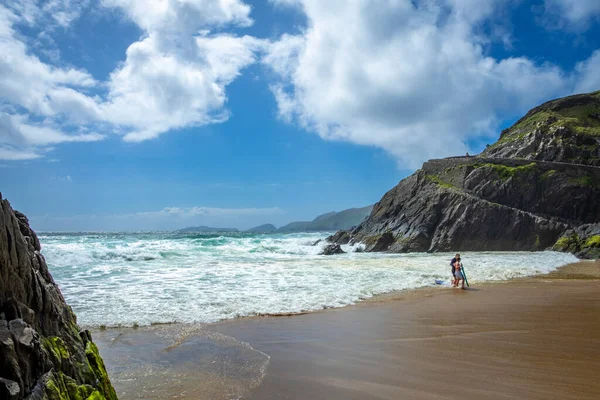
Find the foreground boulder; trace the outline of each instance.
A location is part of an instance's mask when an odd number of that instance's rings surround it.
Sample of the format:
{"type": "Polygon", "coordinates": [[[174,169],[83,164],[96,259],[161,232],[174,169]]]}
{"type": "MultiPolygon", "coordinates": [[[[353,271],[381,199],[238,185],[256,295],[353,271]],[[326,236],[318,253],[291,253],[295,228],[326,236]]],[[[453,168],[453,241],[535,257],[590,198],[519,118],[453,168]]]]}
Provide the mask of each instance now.
{"type": "Polygon", "coordinates": [[[30,399],[71,400],[80,399],[107,400],[118,399],[110,382],[103,362],[89,332],[80,330],[73,312],[67,304],[49,272],[44,258],[40,252],[40,243],[24,215],[12,209],[8,201],[3,199],[0,193],[0,399],[30,399]]]}
{"type": "Polygon", "coordinates": [[[321,255],[327,255],[342,254],[346,253],[340,248],[342,247],[338,244],[337,243],[326,246],[324,249],[320,254],[321,255]]]}

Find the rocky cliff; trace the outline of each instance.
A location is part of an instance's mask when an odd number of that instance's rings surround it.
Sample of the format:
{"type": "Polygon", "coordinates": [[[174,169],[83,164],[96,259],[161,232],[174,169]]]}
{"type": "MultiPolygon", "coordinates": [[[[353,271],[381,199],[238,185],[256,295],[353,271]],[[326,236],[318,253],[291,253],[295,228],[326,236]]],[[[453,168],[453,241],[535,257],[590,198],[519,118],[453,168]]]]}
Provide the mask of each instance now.
{"type": "Polygon", "coordinates": [[[49,272],[44,258],[41,254],[39,240],[29,226],[27,218],[23,214],[13,210],[7,200],[3,200],[0,193],[0,399],[30,399],[69,400],[92,399],[118,399],[106,372],[103,362],[89,332],[80,330],[73,312],[67,304],[49,272]]]}
{"type": "Polygon", "coordinates": [[[503,131],[498,141],[486,149],[482,155],[487,157],[518,158],[600,166],[600,91],[594,93],[575,95],[547,102],[531,110],[522,118],[510,128],[503,131]]]}
{"type": "Polygon", "coordinates": [[[353,231],[335,233],[329,240],[340,242],[364,242],[368,251],[414,252],[425,251],[540,250],[554,245],[562,234],[585,224],[592,224],[600,221],[600,147],[600,91],[590,94],[574,96],[549,102],[532,110],[512,127],[504,131],[498,142],[476,157],[460,157],[427,161],[421,169],[403,180],[383,197],[374,207],[370,215],[353,231]]]}

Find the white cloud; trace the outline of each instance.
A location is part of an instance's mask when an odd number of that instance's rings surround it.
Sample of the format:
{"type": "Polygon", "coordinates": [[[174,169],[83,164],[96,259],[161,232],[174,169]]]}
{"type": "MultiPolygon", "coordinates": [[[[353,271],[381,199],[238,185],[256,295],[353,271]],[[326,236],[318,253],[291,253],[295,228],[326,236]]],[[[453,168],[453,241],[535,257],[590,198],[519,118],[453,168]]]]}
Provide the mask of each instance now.
{"type": "MultiPolygon", "coordinates": [[[[505,32],[486,34],[484,27],[514,1],[510,0],[388,0],[370,1],[348,0],[271,0],[276,6],[295,7],[306,15],[308,23],[300,35],[284,35],[275,42],[223,33],[224,28],[252,26],[251,8],[241,0],[103,0],[98,3],[87,0],[61,0],[8,2],[0,0],[0,122],[11,128],[0,132],[0,159],[28,159],[41,157],[58,143],[102,140],[105,132],[118,132],[128,142],[147,140],[176,129],[222,122],[230,117],[227,105],[227,86],[262,54],[262,62],[274,71],[275,78],[270,84],[281,117],[331,140],[342,140],[387,150],[406,166],[417,167],[423,159],[466,152],[468,138],[495,134],[499,118],[516,115],[544,100],[576,90],[593,90],[598,84],[596,69],[600,58],[597,54],[577,64],[574,74],[567,74],[556,66],[536,63],[524,57],[494,59],[486,54],[486,46],[494,40],[510,44],[511,39],[505,32]],[[16,28],[24,24],[41,31],[37,38],[51,44],[53,29],[67,29],[90,4],[117,9],[144,32],[141,38],[130,45],[123,60],[103,83],[86,71],[60,62],[60,54],[51,49],[39,49],[16,28]],[[55,64],[45,63],[34,52],[45,51],[55,64]]],[[[584,23],[600,13],[594,1],[546,0],[547,9],[563,10],[566,18],[584,23]]]]}
{"type": "Polygon", "coordinates": [[[284,214],[283,212],[279,207],[269,208],[222,208],[200,207],[183,208],[177,207],[167,207],[162,210],[151,212],[141,212],[134,214],[121,215],[125,218],[136,217],[169,217],[188,218],[201,216],[208,217],[223,217],[246,216],[263,216],[284,214]]]}
{"type": "Polygon", "coordinates": [[[545,0],[545,6],[546,16],[555,19],[559,20],[559,27],[575,31],[579,31],[587,29],[592,21],[600,18],[600,1],[596,0],[545,0]]]}
{"type": "Polygon", "coordinates": [[[600,50],[596,50],[591,57],[584,61],[577,64],[575,68],[580,78],[576,86],[576,92],[588,92],[600,90],[600,50]]]}
{"type": "Polygon", "coordinates": [[[56,24],[63,28],[67,28],[72,22],[80,17],[81,13],[89,4],[89,0],[49,0],[42,5],[43,12],[54,20],[56,24]]]}
{"type": "Polygon", "coordinates": [[[42,156],[34,151],[20,148],[16,148],[0,144],[0,159],[2,160],[15,161],[19,161],[36,159],[42,157],[42,156]]]}
{"type": "MultiPolygon", "coordinates": [[[[140,141],[150,139],[168,131],[184,127],[222,122],[228,118],[226,88],[240,73],[243,68],[255,61],[255,54],[263,45],[263,41],[247,36],[239,37],[227,34],[211,34],[210,29],[231,25],[244,27],[252,24],[249,6],[238,0],[189,0],[161,1],[105,0],[101,3],[107,7],[116,7],[145,31],[143,37],[129,46],[125,61],[112,72],[107,82],[97,82],[88,72],[71,67],[58,67],[42,62],[15,29],[16,24],[49,24],[50,17],[56,26],[67,27],[78,17],[89,1],[53,0],[40,4],[30,0],[18,4],[0,5],[0,96],[4,103],[0,103],[0,110],[19,121],[19,143],[15,142],[15,129],[10,133],[11,151],[21,150],[21,156],[41,156],[48,148],[42,146],[69,141],[93,141],[102,139],[103,135],[71,133],[78,130],[93,131],[99,128],[123,133],[126,141],[140,141]],[[108,88],[105,97],[89,94],[98,92],[102,88],[108,88]]],[[[9,134],[0,132],[0,143],[8,142],[9,134]]],[[[50,37],[47,31],[42,31],[44,39],[50,37]]],[[[6,145],[3,154],[9,154],[6,145]]]]}
{"type": "Polygon", "coordinates": [[[0,153],[0,159],[11,160],[18,160],[33,159],[42,157],[44,152],[50,149],[48,146],[67,142],[93,142],[102,140],[105,136],[95,133],[73,133],[67,134],[58,129],[52,128],[52,123],[29,123],[25,115],[13,115],[0,112],[0,147],[2,150],[0,153]]]}
{"type": "Polygon", "coordinates": [[[27,47],[13,27],[18,22],[32,23],[31,18],[35,19],[40,10],[25,2],[19,10],[12,11],[0,4],[0,95],[4,101],[0,105],[0,143],[3,147],[0,153],[0,159],[22,160],[42,157],[43,153],[49,150],[48,145],[65,142],[90,141],[100,140],[104,136],[97,134],[81,134],[60,126],[54,122],[54,118],[65,118],[71,122],[76,122],[97,113],[94,100],[79,91],[84,88],[93,87],[97,83],[89,73],[70,67],[57,67],[46,64],[28,51],[27,47]],[[38,122],[30,122],[30,116],[38,116],[38,122]],[[19,109],[24,109],[29,112],[25,113],[19,109]]]}
{"type": "Polygon", "coordinates": [[[20,21],[20,17],[0,5],[0,94],[5,100],[23,107],[33,113],[48,116],[55,115],[62,111],[56,108],[52,97],[62,93],[70,87],[80,88],[93,86],[95,82],[91,75],[86,72],[73,68],[59,68],[51,66],[42,62],[34,55],[29,54],[25,43],[20,40],[19,36],[13,28],[14,24],[20,21]]]}
{"type": "Polygon", "coordinates": [[[104,119],[124,127],[128,132],[124,137],[126,141],[141,141],[153,138],[167,131],[187,126],[196,126],[222,122],[230,115],[224,108],[227,99],[225,87],[240,74],[241,69],[255,61],[255,53],[263,42],[248,36],[240,37],[224,34],[210,34],[209,29],[216,26],[230,25],[249,26],[252,22],[249,16],[250,7],[238,0],[209,0],[163,1],[155,0],[142,3],[132,0],[104,0],[103,5],[121,8],[126,15],[146,32],[146,36],[128,48],[127,57],[123,65],[112,73],[108,82],[109,92],[107,102],[103,105],[104,119]]]}
{"type": "Polygon", "coordinates": [[[141,28],[149,32],[161,32],[165,34],[184,35],[184,36],[197,34],[200,29],[220,25],[233,24],[241,26],[249,26],[253,22],[249,15],[251,10],[249,6],[238,0],[148,0],[141,2],[137,0],[102,0],[102,4],[106,7],[117,7],[123,10],[127,16],[141,28]]]}
{"type": "Polygon", "coordinates": [[[258,44],[257,40],[250,37],[239,38],[227,35],[221,35],[209,37],[188,38],[193,41],[194,52],[181,55],[167,50],[173,43],[164,43],[156,34],[152,34],[141,41],[131,45],[127,52],[127,60],[122,67],[111,74],[109,85],[110,91],[107,102],[102,106],[107,120],[132,129],[124,138],[129,141],[139,141],[152,138],[169,130],[192,125],[202,125],[224,121],[228,118],[228,114],[223,108],[226,101],[225,86],[238,76],[242,68],[253,62],[255,57],[253,51],[258,44]]]}
{"type": "Polygon", "coordinates": [[[481,25],[493,18],[498,7],[507,5],[505,1],[482,2],[473,0],[419,1],[385,0],[376,3],[359,1],[278,0],[277,4],[293,4],[301,7],[309,22],[301,35],[285,35],[273,45],[263,60],[279,77],[279,81],[271,85],[282,118],[293,121],[329,140],[343,140],[359,144],[380,147],[394,155],[402,166],[417,167],[428,158],[459,154],[469,150],[466,143],[469,138],[495,135],[499,119],[517,116],[536,104],[552,97],[569,93],[578,77],[566,75],[560,68],[549,64],[538,64],[524,57],[496,59],[486,55],[485,45],[492,39],[482,34],[481,25]]]}

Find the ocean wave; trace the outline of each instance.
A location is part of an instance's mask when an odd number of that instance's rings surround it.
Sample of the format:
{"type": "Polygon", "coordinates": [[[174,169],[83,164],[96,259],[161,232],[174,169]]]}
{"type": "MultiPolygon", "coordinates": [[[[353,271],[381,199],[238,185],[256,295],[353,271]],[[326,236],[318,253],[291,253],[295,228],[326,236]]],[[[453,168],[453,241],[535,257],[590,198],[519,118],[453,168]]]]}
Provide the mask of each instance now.
{"type": "MultiPolygon", "coordinates": [[[[434,285],[436,280],[448,280],[450,272],[449,263],[452,254],[390,254],[353,252],[358,246],[342,246],[349,253],[331,257],[318,255],[326,243],[311,245],[324,234],[223,235],[207,238],[173,237],[168,234],[145,234],[123,235],[59,235],[42,237],[43,251],[55,280],[84,326],[127,326],[177,322],[200,323],[257,315],[294,314],[350,305],[376,295],[393,291],[434,285]]],[[[569,254],[548,252],[530,253],[478,253],[463,253],[467,275],[472,283],[506,279],[548,272],[577,258],[569,254]]]]}

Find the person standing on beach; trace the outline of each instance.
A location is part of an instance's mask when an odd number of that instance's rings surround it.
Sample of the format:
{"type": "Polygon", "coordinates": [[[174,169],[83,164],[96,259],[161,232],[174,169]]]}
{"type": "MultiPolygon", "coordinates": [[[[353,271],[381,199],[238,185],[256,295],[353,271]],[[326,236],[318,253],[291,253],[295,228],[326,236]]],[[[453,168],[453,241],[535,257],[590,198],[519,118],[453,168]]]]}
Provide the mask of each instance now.
{"type": "Polygon", "coordinates": [[[454,258],[452,258],[450,262],[451,268],[452,280],[452,284],[455,288],[458,284],[458,281],[456,280],[455,273],[455,265],[457,261],[460,263],[461,256],[457,253],[454,258]]]}
{"type": "Polygon", "coordinates": [[[458,287],[459,282],[462,280],[462,289],[466,290],[465,285],[465,280],[464,275],[462,272],[462,265],[460,261],[460,257],[458,257],[456,261],[454,266],[455,272],[454,271],[455,281],[455,287],[458,287]]]}

